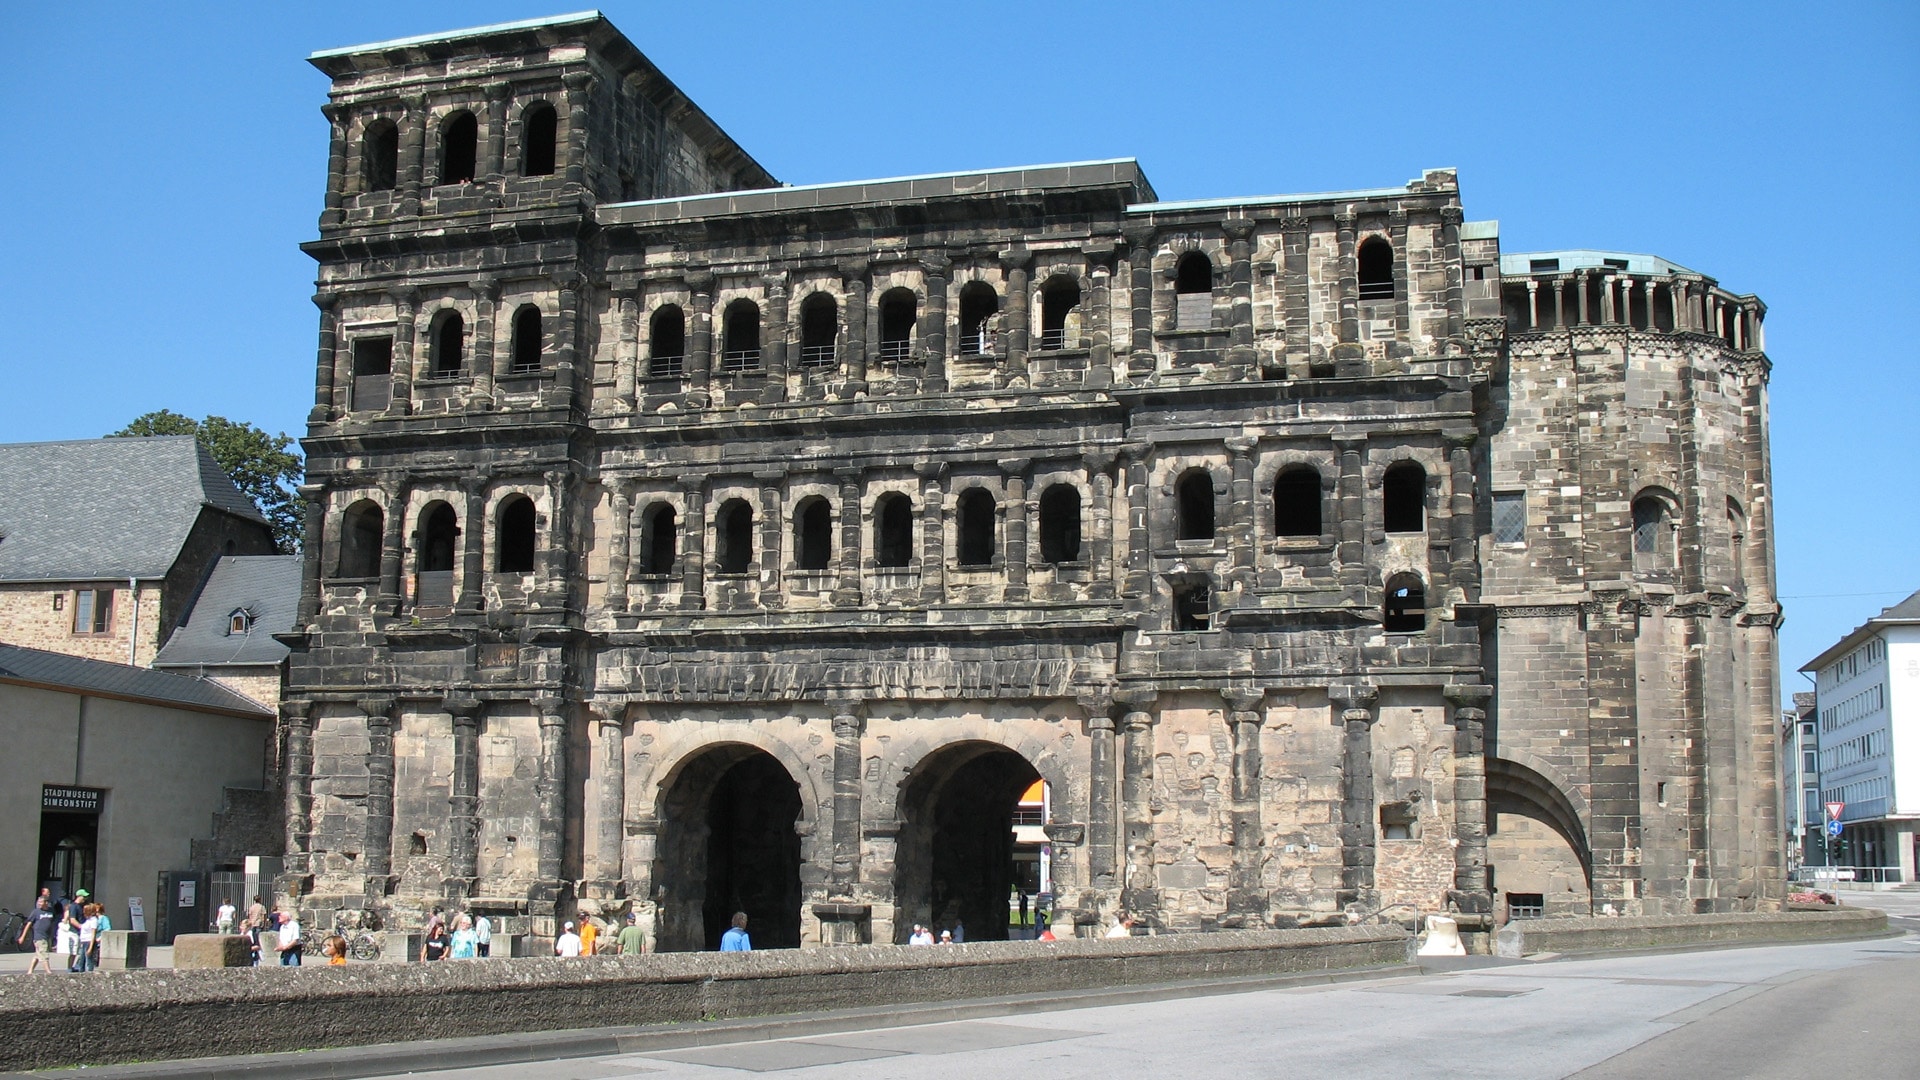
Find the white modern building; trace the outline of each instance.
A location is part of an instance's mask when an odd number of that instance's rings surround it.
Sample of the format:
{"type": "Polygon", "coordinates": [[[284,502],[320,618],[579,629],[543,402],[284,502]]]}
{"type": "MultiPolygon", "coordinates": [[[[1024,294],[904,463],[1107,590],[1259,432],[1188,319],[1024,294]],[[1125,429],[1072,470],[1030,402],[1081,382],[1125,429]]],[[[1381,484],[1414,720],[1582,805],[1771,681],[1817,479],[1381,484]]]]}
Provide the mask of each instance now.
{"type": "Polygon", "coordinates": [[[1844,802],[1837,865],[1883,869],[1866,877],[1903,881],[1916,880],[1916,827],[1920,825],[1920,591],[1858,627],[1800,669],[1814,675],[1822,802],[1844,802]]]}

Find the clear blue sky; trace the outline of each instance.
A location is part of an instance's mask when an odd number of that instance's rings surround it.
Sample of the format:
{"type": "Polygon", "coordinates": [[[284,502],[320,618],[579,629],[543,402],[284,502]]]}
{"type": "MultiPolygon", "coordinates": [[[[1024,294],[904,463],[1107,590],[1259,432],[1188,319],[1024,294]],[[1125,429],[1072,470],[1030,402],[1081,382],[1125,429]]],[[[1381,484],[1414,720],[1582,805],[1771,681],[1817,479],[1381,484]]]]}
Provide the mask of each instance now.
{"type": "MultiPolygon", "coordinates": [[[[1781,660],[1789,670],[1920,583],[1920,396],[1916,383],[1916,179],[1920,177],[1920,4],[1673,4],[1004,3],[607,3],[602,10],[773,174],[789,183],[1135,155],[1164,199],[1397,185],[1429,167],[1458,167],[1469,217],[1500,219],[1505,251],[1579,246],[1661,254],[1768,302],[1780,588],[1789,612],[1781,660]]],[[[314,50],[579,9],[565,0],[328,3],[17,3],[4,16],[10,53],[0,79],[0,441],[96,437],[153,408],[224,416],[299,435],[311,400],[315,341],[314,268],[296,245],[314,235],[326,165],[325,78],[303,61],[314,50]]]]}

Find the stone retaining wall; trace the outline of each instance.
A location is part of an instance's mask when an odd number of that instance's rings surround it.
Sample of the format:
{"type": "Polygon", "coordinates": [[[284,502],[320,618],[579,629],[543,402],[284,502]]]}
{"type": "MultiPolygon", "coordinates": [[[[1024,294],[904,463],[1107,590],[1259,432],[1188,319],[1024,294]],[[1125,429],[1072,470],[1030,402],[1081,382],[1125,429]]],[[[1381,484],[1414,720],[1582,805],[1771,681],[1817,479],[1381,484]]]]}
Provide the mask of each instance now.
{"type": "Polygon", "coordinates": [[[529,1031],[680,1022],[1189,980],[1287,974],[1404,962],[1410,938],[1399,926],[1243,931],[1116,940],[978,943],[929,949],[888,946],[727,954],[661,954],[637,957],[455,961],[437,963],[106,972],[81,978],[16,978],[0,984],[0,1030],[34,1033],[32,1037],[0,1040],[0,1069],[24,1069],[282,1051],[529,1031]]]}
{"type": "Polygon", "coordinates": [[[1681,916],[1562,918],[1510,922],[1496,934],[1496,954],[1513,958],[1544,953],[1574,953],[1635,949],[1680,948],[1697,945],[1856,939],[1888,934],[1887,916],[1878,910],[1851,908],[1819,912],[1741,913],[1681,916]]]}

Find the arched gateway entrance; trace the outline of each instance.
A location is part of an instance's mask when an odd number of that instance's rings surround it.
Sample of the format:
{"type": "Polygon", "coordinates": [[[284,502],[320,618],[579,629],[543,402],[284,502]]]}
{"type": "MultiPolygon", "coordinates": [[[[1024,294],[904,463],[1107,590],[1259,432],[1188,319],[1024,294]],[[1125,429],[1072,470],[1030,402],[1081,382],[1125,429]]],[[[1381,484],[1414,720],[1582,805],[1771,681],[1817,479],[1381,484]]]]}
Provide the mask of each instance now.
{"type": "Polygon", "coordinates": [[[1009,895],[1015,884],[1014,814],[1022,794],[1041,778],[1034,766],[1016,752],[989,742],[965,742],[941,748],[920,761],[902,786],[900,804],[901,827],[896,858],[896,941],[904,944],[916,922],[943,929],[957,919],[963,923],[967,940],[1005,940],[1008,935],[1009,895]]]}
{"type": "Polygon", "coordinates": [[[801,938],[800,839],[794,827],[802,809],[797,782],[775,758],[761,749],[739,744],[723,744],[706,749],[682,766],[669,784],[660,804],[661,839],[653,876],[655,896],[660,906],[657,938],[661,951],[715,950],[735,911],[745,911],[754,948],[798,948],[801,938]]]}

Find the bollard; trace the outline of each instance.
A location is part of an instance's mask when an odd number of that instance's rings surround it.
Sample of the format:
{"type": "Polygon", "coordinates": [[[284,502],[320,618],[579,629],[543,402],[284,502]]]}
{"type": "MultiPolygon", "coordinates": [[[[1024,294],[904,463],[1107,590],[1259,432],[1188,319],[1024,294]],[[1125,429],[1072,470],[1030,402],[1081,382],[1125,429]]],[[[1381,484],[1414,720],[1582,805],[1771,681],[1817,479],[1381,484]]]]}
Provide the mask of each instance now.
{"type": "Polygon", "coordinates": [[[1426,918],[1426,940],[1419,948],[1417,956],[1465,956],[1466,952],[1460,939],[1456,920],[1448,916],[1432,915],[1426,918]]]}
{"type": "Polygon", "coordinates": [[[202,968],[247,967],[252,963],[249,940],[244,936],[209,934],[185,934],[176,936],[174,943],[174,968],[179,969],[202,968]]]}
{"type": "Polygon", "coordinates": [[[148,933],[144,931],[108,931],[102,936],[99,947],[100,968],[106,970],[135,970],[147,968],[148,933]]]}

